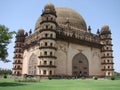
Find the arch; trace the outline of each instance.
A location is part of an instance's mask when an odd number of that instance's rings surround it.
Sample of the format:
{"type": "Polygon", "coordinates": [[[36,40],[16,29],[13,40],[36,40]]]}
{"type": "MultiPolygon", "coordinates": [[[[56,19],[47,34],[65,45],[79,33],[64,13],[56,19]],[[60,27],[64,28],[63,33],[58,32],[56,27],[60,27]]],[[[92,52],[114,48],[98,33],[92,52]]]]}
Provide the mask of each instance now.
{"type": "Polygon", "coordinates": [[[89,63],[87,57],[83,54],[81,53],[79,53],[75,55],[72,60],[72,75],[75,76],[79,77],[82,76],[89,76],[89,63]]]}
{"type": "Polygon", "coordinates": [[[52,63],[54,62],[50,61],[50,65],[54,64],[52,63]]]}
{"type": "Polygon", "coordinates": [[[50,75],[52,75],[52,71],[50,69],[49,74],[50,75]]]}
{"type": "Polygon", "coordinates": [[[36,75],[37,63],[37,56],[34,54],[32,54],[29,59],[28,66],[28,74],[31,75],[36,75]]]}

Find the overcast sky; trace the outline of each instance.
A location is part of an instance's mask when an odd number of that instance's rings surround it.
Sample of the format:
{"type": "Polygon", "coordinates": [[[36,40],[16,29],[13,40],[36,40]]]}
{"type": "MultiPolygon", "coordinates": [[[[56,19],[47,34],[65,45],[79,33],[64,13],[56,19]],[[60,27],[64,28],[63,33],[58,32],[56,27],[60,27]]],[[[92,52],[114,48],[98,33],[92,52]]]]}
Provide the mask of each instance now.
{"type": "MultiPolygon", "coordinates": [[[[0,24],[7,26],[10,30],[10,31],[14,30],[16,31],[21,28],[28,32],[31,28],[34,32],[34,29],[36,21],[41,14],[41,12],[47,2],[49,2],[53,3],[56,7],[58,6],[62,6],[71,8],[75,10],[80,13],[86,22],[87,26],[91,26],[93,34],[94,33],[96,33],[97,29],[102,27],[102,25],[107,24],[108,24],[111,30],[112,34],[113,42],[112,40],[113,46],[114,53],[113,51],[114,59],[114,70],[120,72],[120,35],[120,0],[0,0],[0,24]]],[[[14,51],[14,39],[15,41],[14,37],[11,41],[11,43],[8,47],[9,56],[7,57],[12,60],[11,61],[10,63],[4,63],[0,62],[0,67],[2,68],[6,68],[11,69],[12,67],[14,51]]]]}

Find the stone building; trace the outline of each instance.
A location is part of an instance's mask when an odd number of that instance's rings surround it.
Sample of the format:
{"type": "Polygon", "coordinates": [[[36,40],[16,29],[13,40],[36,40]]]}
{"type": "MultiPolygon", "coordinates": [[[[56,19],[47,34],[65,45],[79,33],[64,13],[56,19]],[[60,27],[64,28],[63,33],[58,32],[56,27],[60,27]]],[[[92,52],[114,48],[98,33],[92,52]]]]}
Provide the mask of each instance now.
{"type": "Polygon", "coordinates": [[[113,56],[112,43],[111,32],[108,25],[103,25],[100,30],[98,29],[96,34],[91,33],[91,28],[89,25],[87,29],[87,27],[86,23],[80,14],[74,10],[69,8],[63,7],[55,7],[53,4],[50,3],[46,4],[42,13],[36,22],[34,31],[33,34],[31,29],[29,32],[25,32],[23,29],[19,29],[17,34],[16,37],[14,55],[13,70],[13,74],[16,75],[22,75],[26,74],[31,75],[39,75],[43,76],[56,75],[63,75],[78,76],[82,75],[87,76],[112,76],[114,71],[113,66],[113,56]]]}

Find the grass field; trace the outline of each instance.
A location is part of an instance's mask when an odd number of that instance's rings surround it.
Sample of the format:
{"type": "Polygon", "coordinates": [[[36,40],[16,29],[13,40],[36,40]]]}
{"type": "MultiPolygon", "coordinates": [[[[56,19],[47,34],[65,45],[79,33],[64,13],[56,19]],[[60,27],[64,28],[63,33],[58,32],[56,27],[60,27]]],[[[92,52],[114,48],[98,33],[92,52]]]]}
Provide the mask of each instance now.
{"type": "Polygon", "coordinates": [[[14,79],[0,79],[0,90],[120,90],[120,80],[94,80],[90,79],[92,80],[86,79],[85,80],[79,79],[74,79],[74,80],[72,79],[68,80],[70,79],[66,79],[54,80],[56,79],[50,80],[42,80],[39,82],[15,82],[14,79]]]}

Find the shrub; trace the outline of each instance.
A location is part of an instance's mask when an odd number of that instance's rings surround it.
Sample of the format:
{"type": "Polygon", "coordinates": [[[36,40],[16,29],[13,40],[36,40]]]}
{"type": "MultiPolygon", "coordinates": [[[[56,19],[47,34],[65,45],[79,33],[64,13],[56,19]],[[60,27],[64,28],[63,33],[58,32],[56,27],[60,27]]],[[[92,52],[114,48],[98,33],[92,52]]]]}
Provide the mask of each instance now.
{"type": "Polygon", "coordinates": [[[17,78],[19,79],[15,79],[15,81],[20,82],[38,82],[39,80],[35,78],[17,78]]]}
{"type": "Polygon", "coordinates": [[[52,80],[52,76],[49,76],[48,79],[51,80],[52,80]]]}
{"type": "Polygon", "coordinates": [[[92,78],[95,80],[98,80],[98,77],[96,76],[92,78]]]}
{"type": "Polygon", "coordinates": [[[113,76],[112,75],[111,80],[115,80],[115,77],[113,76]]]}
{"type": "Polygon", "coordinates": [[[7,78],[7,75],[4,75],[4,78],[7,78]]]}

